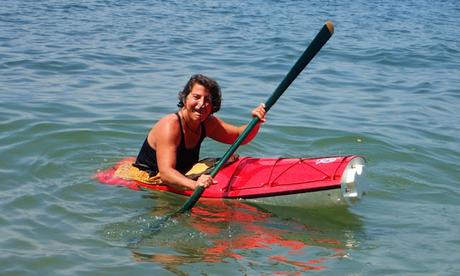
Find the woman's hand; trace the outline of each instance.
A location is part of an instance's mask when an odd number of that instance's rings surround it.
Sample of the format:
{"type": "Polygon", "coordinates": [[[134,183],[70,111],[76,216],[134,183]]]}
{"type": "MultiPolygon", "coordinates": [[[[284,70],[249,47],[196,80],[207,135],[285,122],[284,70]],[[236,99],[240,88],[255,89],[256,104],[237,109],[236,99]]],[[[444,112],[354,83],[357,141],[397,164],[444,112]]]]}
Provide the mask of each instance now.
{"type": "Polygon", "coordinates": [[[196,180],[196,185],[195,189],[200,186],[204,188],[206,188],[213,184],[214,184],[213,178],[209,175],[203,174],[196,180]]]}
{"type": "Polygon", "coordinates": [[[265,116],[266,113],[265,108],[265,104],[261,103],[254,109],[253,109],[251,113],[253,117],[258,117],[261,122],[265,122],[266,121],[265,116]]]}

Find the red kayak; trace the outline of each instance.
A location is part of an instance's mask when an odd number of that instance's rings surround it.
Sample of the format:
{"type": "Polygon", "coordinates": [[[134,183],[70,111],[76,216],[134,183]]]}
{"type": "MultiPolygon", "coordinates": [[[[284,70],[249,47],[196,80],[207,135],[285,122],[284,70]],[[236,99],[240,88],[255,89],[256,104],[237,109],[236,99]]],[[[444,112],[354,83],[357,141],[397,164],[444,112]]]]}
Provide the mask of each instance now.
{"type": "MultiPolygon", "coordinates": [[[[351,155],[353,156],[337,156],[314,158],[263,158],[241,157],[234,162],[222,168],[214,178],[218,183],[207,188],[201,196],[205,198],[243,199],[258,203],[274,205],[301,207],[324,205],[353,203],[361,198],[366,189],[358,182],[358,178],[362,175],[365,162],[361,156],[351,155]]],[[[102,183],[126,186],[136,190],[145,189],[166,191],[187,196],[191,195],[193,191],[182,191],[163,184],[149,184],[133,180],[128,180],[113,176],[119,165],[134,161],[134,157],[129,157],[122,160],[112,168],[97,173],[96,178],[102,183]]]]}

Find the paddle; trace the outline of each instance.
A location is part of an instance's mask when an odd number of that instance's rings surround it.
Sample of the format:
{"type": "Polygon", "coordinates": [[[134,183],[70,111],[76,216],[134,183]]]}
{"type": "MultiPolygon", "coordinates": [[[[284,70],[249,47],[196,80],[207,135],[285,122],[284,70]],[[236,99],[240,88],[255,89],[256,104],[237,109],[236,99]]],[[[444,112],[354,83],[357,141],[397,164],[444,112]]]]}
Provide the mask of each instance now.
{"type": "MultiPolygon", "coordinates": [[[[270,97],[265,104],[266,113],[271,108],[289,86],[321,49],[333,34],[334,29],[332,21],[327,21],[320,31],[316,36],[285,77],[270,97]]],[[[254,117],[237,139],[214,167],[210,174],[214,178],[218,172],[252,130],[258,122],[260,118],[254,117]]],[[[194,206],[201,196],[205,188],[199,186],[184,204],[176,213],[183,213],[189,210],[194,206]]]]}

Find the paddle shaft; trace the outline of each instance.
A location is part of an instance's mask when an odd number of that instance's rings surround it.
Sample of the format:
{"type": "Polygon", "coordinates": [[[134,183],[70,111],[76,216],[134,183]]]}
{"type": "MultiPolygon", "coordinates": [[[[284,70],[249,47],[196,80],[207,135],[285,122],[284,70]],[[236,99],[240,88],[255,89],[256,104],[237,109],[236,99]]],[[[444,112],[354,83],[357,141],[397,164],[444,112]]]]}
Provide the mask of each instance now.
{"type": "MultiPolygon", "coordinates": [[[[265,110],[267,113],[285,91],[326,43],[332,35],[334,30],[332,21],[327,21],[320,31],[316,36],[291,69],[266,102],[265,105],[265,110]]],[[[253,129],[259,121],[259,117],[254,117],[235,141],[219,161],[214,167],[210,174],[214,178],[219,171],[253,129]]],[[[199,186],[184,204],[176,213],[182,213],[191,209],[199,199],[204,191],[203,187],[199,186]]]]}

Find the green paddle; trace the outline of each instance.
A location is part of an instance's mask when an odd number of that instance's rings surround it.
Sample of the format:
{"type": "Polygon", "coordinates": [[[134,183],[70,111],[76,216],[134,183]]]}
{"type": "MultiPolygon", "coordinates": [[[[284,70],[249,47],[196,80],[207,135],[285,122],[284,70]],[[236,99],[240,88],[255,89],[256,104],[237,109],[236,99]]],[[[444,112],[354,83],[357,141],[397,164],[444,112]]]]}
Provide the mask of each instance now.
{"type": "MultiPolygon", "coordinates": [[[[327,21],[320,31],[316,36],[285,77],[270,97],[265,104],[265,109],[267,113],[270,109],[290,85],[326,43],[332,35],[334,30],[333,24],[331,21],[327,21]]],[[[254,117],[237,139],[214,167],[210,174],[214,178],[219,171],[230,157],[237,149],[242,142],[248,135],[258,122],[260,118],[254,117]]],[[[205,188],[199,186],[184,204],[176,213],[183,213],[189,210],[194,206],[201,196],[205,188]]]]}

